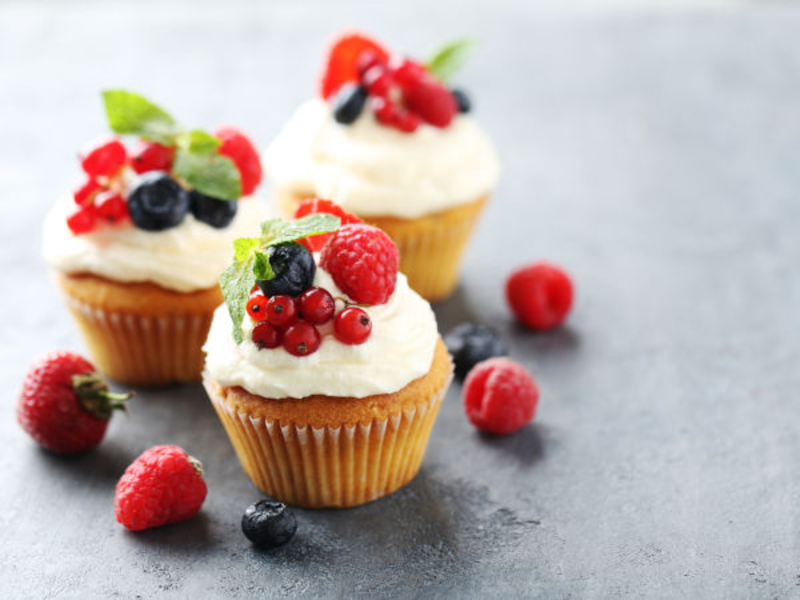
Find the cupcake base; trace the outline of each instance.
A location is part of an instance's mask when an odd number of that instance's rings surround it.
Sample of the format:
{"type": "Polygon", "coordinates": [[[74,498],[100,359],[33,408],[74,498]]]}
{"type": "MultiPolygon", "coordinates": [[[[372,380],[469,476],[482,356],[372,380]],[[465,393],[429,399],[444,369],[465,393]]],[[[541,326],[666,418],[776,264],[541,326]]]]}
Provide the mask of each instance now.
{"type": "MultiPolygon", "coordinates": [[[[488,200],[487,194],[476,200],[448,209],[413,219],[379,216],[358,216],[368,223],[384,230],[393,240],[398,248],[400,256],[399,270],[407,275],[410,286],[427,300],[432,302],[444,299],[452,293],[457,285],[461,260],[467,243],[488,200]]],[[[275,198],[281,212],[288,217],[292,216],[298,204],[312,194],[298,194],[284,190],[276,190],[275,198]]]]}
{"type": "Polygon", "coordinates": [[[219,287],[185,293],[169,290],[152,283],[132,283],[118,282],[90,274],[73,274],[55,273],[56,283],[63,293],[68,307],[78,325],[97,367],[110,378],[129,385],[161,385],[169,383],[199,381],[204,363],[204,356],[201,349],[207,335],[215,309],[223,300],[219,287]]]}
{"type": "Polygon", "coordinates": [[[239,387],[221,387],[205,373],[204,384],[246,473],[261,491],[285,503],[308,508],[357,506],[389,494],[411,481],[419,470],[435,419],[452,377],[452,362],[440,338],[430,371],[395,393],[356,398],[316,396],[300,399],[273,399],[256,396],[239,387]]]}

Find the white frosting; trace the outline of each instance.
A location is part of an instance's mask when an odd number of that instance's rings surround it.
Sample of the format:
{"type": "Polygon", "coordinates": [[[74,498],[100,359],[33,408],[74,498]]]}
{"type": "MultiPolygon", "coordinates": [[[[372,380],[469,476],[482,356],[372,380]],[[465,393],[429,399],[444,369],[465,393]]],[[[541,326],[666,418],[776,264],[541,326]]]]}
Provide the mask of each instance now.
{"type": "Polygon", "coordinates": [[[349,211],[363,216],[393,216],[403,218],[415,218],[475,200],[494,189],[499,175],[499,165],[494,145],[469,115],[458,115],[446,129],[423,124],[413,133],[405,133],[378,123],[368,107],[352,126],[335,123],[328,103],[319,98],[302,104],[266,152],[264,159],[265,168],[277,187],[333,200],[349,211]]]}
{"type": "MultiPolygon", "coordinates": [[[[281,347],[273,349],[259,349],[251,340],[252,322],[247,316],[244,323],[244,341],[237,346],[232,336],[232,324],[226,305],[221,306],[216,311],[204,349],[206,353],[206,367],[213,380],[224,387],[239,386],[254,394],[270,398],[300,398],[318,394],[337,397],[361,397],[395,392],[428,372],[431,366],[438,336],[435,318],[429,304],[409,288],[405,275],[399,274],[395,290],[388,303],[364,308],[372,320],[372,333],[364,344],[350,346],[338,342],[333,335],[331,322],[320,328],[322,343],[315,353],[302,357],[292,356],[281,347]]],[[[318,267],[313,285],[325,288],[335,297],[345,295],[336,287],[329,273],[318,267]]]]}
{"type": "Polygon", "coordinates": [[[74,235],[66,224],[66,217],[76,208],[71,196],[66,194],[57,203],[45,220],[43,235],[43,252],[46,262],[56,270],[67,273],[90,273],[123,282],[152,282],[169,289],[181,292],[210,288],[217,284],[220,273],[229,265],[233,252],[233,239],[258,234],[260,224],[265,215],[265,209],[261,201],[255,196],[241,198],[233,221],[225,228],[217,229],[199,221],[189,212],[179,226],[163,231],[153,232],[140,229],[128,224],[117,226],[102,226],[88,234],[74,235]]]}

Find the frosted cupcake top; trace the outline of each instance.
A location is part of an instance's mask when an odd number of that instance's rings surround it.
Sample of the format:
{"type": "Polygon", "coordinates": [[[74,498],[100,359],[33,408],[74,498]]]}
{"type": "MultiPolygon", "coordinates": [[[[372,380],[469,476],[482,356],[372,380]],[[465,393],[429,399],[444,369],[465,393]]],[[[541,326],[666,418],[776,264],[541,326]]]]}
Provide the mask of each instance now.
{"type": "Polygon", "coordinates": [[[85,179],[73,193],[60,199],[45,221],[43,256],[52,267],[65,273],[89,273],[124,282],[153,282],[169,289],[184,292],[213,287],[220,271],[224,269],[231,255],[230,245],[233,240],[255,230],[263,214],[260,202],[250,195],[261,180],[261,166],[258,154],[247,137],[232,127],[221,128],[212,135],[200,130],[184,130],[161,108],[131,92],[112,90],[103,93],[111,129],[117,133],[137,135],[136,147],[130,148],[119,138],[109,137],[98,140],[83,151],[80,158],[85,179]]]}

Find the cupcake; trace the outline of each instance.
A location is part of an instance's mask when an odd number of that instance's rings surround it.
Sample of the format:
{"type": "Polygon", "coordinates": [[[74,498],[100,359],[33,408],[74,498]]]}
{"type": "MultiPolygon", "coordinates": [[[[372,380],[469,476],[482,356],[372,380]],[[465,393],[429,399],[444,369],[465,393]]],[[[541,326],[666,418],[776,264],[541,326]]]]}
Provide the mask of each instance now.
{"type": "Polygon", "coordinates": [[[74,193],[62,196],[46,218],[43,235],[43,254],[98,367],[110,377],[126,384],[151,385],[200,380],[203,362],[202,348],[214,311],[223,301],[217,278],[231,260],[233,240],[257,231],[264,212],[260,201],[252,195],[261,178],[260,158],[248,138],[234,128],[223,128],[213,134],[181,128],[167,112],[134,93],[116,90],[103,92],[110,128],[116,133],[138,136],[134,146],[126,146],[120,138],[110,137],[97,141],[80,154],[84,180],[74,193]]]}
{"type": "Polygon", "coordinates": [[[464,92],[448,87],[445,81],[460,67],[470,45],[465,42],[450,44],[424,64],[395,55],[376,42],[358,34],[347,34],[334,41],[326,59],[318,96],[302,104],[265,152],[265,169],[274,186],[272,194],[282,214],[293,215],[298,202],[309,197],[332,198],[346,210],[387,232],[400,251],[400,270],[405,273],[412,288],[430,301],[443,299],[454,290],[464,249],[500,173],[494,146],[470,115],[470,101],[464,92]]]}
{"type": "Polygon", "coordinates": [[[405,276],[397,273],[398,251],[388,236],[377,228],[354,221],[342,226],[338,207],[315,206],[338,215],[313,213],[295,221],[266,221],[261,238],[237,241],[237,258],[221,279],[227,305],[216,310],[207,342],[204,385],[247,475],[261,491],[281,501],[307,508],[356,506],[387,495],[410,481],[418,473],[435,418],[452,376],[452,362],[438,334],[435,318],[429,304],[410,288],[405,276]]]}

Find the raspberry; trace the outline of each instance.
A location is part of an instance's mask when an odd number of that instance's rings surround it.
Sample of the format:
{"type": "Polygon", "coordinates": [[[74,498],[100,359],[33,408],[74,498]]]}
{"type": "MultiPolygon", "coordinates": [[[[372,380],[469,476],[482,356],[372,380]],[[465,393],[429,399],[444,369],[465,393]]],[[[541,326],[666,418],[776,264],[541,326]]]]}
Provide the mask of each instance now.
{"type": "Polygon", "coordinates": [[[125,147],[119,139],[112,137],[105,137],[96,141],[83,150],[80,157],[83,170],[89,175],[93,177],[103,176],[108,177],[115,175],[125,163],[127,158],[127,153],[125,147]]]}
{"type": "Polygon", "coordinates": [[[358,345],[363,343],[369,338],[372,328],[372,323],[367,313],[362,309],[355,307],[349,307],[340,312],[336,317],[334,324],[334,334],[337,340],[344,344],[351,345],[358,345]]]}
{"type": "Polygon", "coordinates": [[[76,235],[87,233],[91,231],[95,228],[98,217],[97,207],[93,204],[80,207],[67,218],[67,224],[70,230],[76,235]]]}
{"type": "Polygon", "coordinates": [[[287,352],[296,356],[304,356],[309,355],[317,351],[321,343],[321,338],[317,329],[311,324],[304,321],[298,321],[289,327],[283,334],[283,345],[287,352]]]}
{"type": "Polygon", "coordinates": [[[568,275],[558,266],[544,262],[521,267],[508,278],[506,285],[506,297],[514,313],[523,324],[534,329],[544,330],[558,326],[564,321],[572,306],[574,293],[573,285],[568,275]]]}
{"type": "Polygon", "coordinates": [[[394,290],[396,283],[399,258],[398,251],[393,241],[381,230],[375,227],[363,224],[348,224],[339,229],[323,248],[320,259],[320,266],[329,272],[337,286],[355,302],[367,304],[382,304],[388,301],[394,290]]]}
{"type": "Polygon", "coordinates": [[[93,202],[96,195],[105,188],[93,178],[89,178],[73,191],[74,202],[80,206],[84,206],[93,202]]]}
{"type": "Polygon", "coordinates": [[[299,312],[302,319],[315,325],[321,325],[329,321],[333,317],[335,310],[335,301],[328,291],[319,287],[311,287],[298,297],[298,302],[299,312]]]}
{"type": "Polygon", "coordinates": [[[154,446],[143,453],[127,468],[116,486],[115,501],[116,520],[130,530],[137,531],[183,521],[195,515],[200,509],[207,494],[207,486],[202,476],[203,472],[201,463],[177,446],[171,445],[154,446]]]}
{"type": "MultiPolygon", "coordinates": [[[[342,225],[362,222],[359,218],[346,211],[336,204],[331,201],[317,198],[312,198],[301,201],[294,214],[294,218],[298,219],[311,214],[322,213],[331,214],[339,217],[342,225]]],[[[303,238],[297,241],[302,244],[311,252],[317,252],[321,250],[329,239],[333,237],[334,233],[329,233],[303,238]]]]}
{"type": "Polygon", "coordinates": [[[267,318],[267,311],[266,307],[267,303],[267,298],[259,291],[257,292],[252,292],[246,306],[246,310],[251,319],[255,322],[265,321],[267,318]]]}
{"type": "Polygon", "coordinates": [[[421,122],[420,117],[415,114],[408,111],[398,104],[386,99],[378,99],[374,105],[374,110],[376,118],[382,124],[393,127],[407,133],[410,133],[416,130],[421,122]]]}
{"type": "Polygon", "coordinates": [[[425,77],[417,83],[417,85],[406,91],[405,98],[406,108],[416,114],[429,124],[442,128],[447,127],[458,112],[458,104],[450,91],[437,81],[429,77],[425,77]]]}
{"type": "Polygon", "coordinates": [[[294,298],[288,295],[281,294],[270,297],[266,304],[266,313],[268,322],[275,327],[284,327],[296,320],[297,314],[297,309],[294,298]]]}
{"type": "Polygon", "coordinates": [[[119,195],[110,191],[105,191],[98,195],[95,200],[95,204],[98,218],[106,221],[110,223],[117,223],[130,217],[129,215],[126,201],[119,195]]]}
{"type": "Polygon", "coordinates": [[[31,367],[25,377],[16,410],[17,420],[24,430],[40,445],[54,452],[63,453],[77,453],[93,449],[102,441],[113,410],[125,408],[123,403],[132,394],[112,394],[105,383],[98,377],[92,364],[78,354],[58,350],[40,357],[31,367]]]}
{"type": "Polygon", "coordinates": [[[518,430],[534,418],[539,398],[539,391],[533,378],[521,365],[507,358],[500,357],[489,359],[477,364],[469,373],[464,383],[463,396],[466,415],[470,422],[482,431],[495,434],[507,434],[518,430]]]}
{"type": "Polygon", "coordinates": [[[401,88],[405,92],[409,91],[419,84],[426,76],[425,68],[420,64],[405,58],[397,67],[393,69],[394,80],[401,88]]]}
{"type": "Polygon", "coordinates": [[[255,326],[252,333],[252,340],[259,349],[270,349],[278,347],[281,343],[281,334],[279,330],[266,321],[262,321],[255,326]]]}
{"type": "Polygon", "coordinates": [[[361,57],[368,52],[374,57],[372,61],[388,62],[389,53],[376,42],[359,33],[347,33],[336,38],[331,45],[323,67],[320,92],[323,98],[328,99],[345,83],[357,81],[359,77],[359,64],[361,57]]]}
{"type": "Polygon", "coordinates": [[[139,140],[133,154],[130,159],[129,163],[133,169],[139,174],[154,170],[167,171],[171,169],[175,153],[175,148],[156,143],[143,140],[139,140]]]}
{"type": "Polygon", "coordinates": [[[262,177],[262,168],[258,153],[251,141],[240,131],[232,127],[226,127],[217,130],[214,135],[223,141],[218,150],[219,154],[229,157],[235,164],[240,173],[241,179],[241,193],[243,197],[252,193],[261,181],[262,177]]]}

